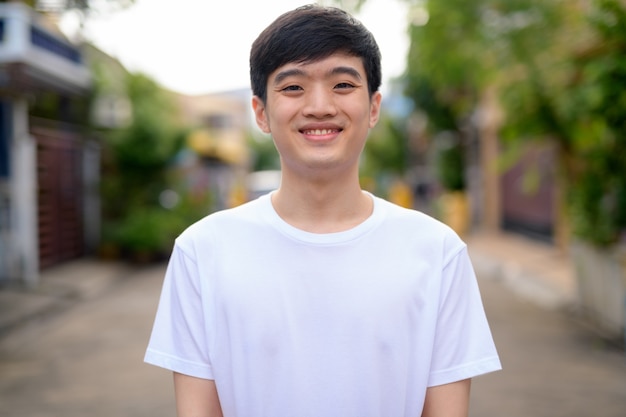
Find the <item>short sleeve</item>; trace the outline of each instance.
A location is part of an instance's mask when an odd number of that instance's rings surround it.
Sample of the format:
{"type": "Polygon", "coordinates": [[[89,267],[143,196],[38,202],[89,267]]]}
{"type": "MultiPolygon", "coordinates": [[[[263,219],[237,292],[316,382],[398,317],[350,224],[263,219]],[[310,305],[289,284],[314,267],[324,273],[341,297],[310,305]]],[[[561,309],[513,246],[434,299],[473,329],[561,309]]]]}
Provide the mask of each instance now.
{"type": "Polygon", "coordinates": [[[209,357],[203,304],[202,287],[196,262],[175,244],[167,269],[152,332],[144,360],[148,363],[180,373],[204,379],[214,379],[209,357]]]}
{"type": "Polygon", "coordinates": [[[462,380],[501,369],[501,365],[484,310],[477,280],[466,247],[464,247],[444,265],[441,284],[439,311],[434,343],[433,356],[428,386],[435,386],[462,380]]]}

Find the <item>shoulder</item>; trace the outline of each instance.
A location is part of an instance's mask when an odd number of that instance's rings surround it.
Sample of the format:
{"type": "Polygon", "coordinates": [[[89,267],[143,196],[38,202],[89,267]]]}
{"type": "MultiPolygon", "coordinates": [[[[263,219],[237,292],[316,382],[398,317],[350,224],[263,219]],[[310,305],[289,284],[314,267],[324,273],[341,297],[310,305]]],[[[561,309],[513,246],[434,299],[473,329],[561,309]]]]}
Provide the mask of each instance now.
{"type": "Polygon", "coordinates": [[[405,242],[413,242],[423,247],[427,247],[432,250],[436,250],[441,251],[445,258],[450,259],[466,248],[466,244],[456,232],[446,224],[439,220],[423,212],[413,209],[402,207],[381,198],[375,197],[377,205],[384,214],[385,220],[385,229],[390,235],[394,235],[399,239],[404,239],[405,242]]]}
{"type": "Polygon", "coordinates": [[[197,246],[208,247],[215,243],[218,238],[223,238],[229,236],[234,236],[256,228],[252,227],[262,222],[266,201],[266,195],[254,200],[243,204],[239,206],[211,213],[187,227],[176,239],[176,246],[188,253],[193,251],[197,246]]]}
{"type": "Polygon", "coordinates": [[[397,205],[384,199],[378,197],[374,197],[376,202],[376,208],[380,210],[384,215],[388,225],[395,225],[399,227],[407,228],[413,231],[419,230],[422,234],[430,234],[436,236],[458,236],[450,227],[439,220],[427,214],[417,210],[403,207],[397,205]]]}

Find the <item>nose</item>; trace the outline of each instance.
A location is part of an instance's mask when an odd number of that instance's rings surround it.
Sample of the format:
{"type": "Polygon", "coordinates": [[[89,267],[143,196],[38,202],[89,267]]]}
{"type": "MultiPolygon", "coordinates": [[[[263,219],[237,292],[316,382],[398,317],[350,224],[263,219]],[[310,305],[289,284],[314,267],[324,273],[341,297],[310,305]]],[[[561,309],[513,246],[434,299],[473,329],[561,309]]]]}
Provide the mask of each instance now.
{"type": "Polygon", "coordinates": [[[303,109],[304,115],[308,117],[323,118],[334,116],[337,112],[336,104],[334,99],[333,92],[320,87],[321,88],[315,88],[308,91],[305,97],[305,105],[303,109]]]}

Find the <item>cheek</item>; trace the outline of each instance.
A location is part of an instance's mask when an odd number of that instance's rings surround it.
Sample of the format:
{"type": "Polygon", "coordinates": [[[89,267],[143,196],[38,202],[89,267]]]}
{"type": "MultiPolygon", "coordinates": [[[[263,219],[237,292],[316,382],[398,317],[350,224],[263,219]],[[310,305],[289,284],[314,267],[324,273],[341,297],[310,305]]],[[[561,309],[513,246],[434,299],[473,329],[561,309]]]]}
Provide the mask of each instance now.
{"type": "Polygon", "coordinates": [[[343,110],[349,115],[352,120],[361,126],[368,128],[373,127],[376,123],[374,115],[377,113],[373,105],[370,105],[368,96],[358,100],[349,100],[343,101],[340,105],[343,110]]]}
{"type": "Polygon", "coordinates": [[[293,117],[293,115],[297,113],[297,104],[293,102],[288,102],[278,101],[273,103],[269,115],[275,120],[279,120],[281,121],[288,120],[293,117]]]}
{"type": "Polygon", "coordinates": [[[272,111],[267,115],[268,125],[273,136],[280,135],[291,134],[295,128],[298,114],[297,106],[295,105],[281,105],[273,107],[272,111]]]}

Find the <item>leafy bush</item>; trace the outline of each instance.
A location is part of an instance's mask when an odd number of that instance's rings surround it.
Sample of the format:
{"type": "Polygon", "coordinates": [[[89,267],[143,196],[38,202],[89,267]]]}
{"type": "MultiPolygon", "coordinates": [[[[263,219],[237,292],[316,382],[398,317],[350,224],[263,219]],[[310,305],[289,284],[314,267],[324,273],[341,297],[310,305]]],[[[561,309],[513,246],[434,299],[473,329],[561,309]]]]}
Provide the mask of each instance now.
{"type": "Polygon", "coordinates": [[[626,178],[609,178],[613,175],[607,173],[600,168],[595,170],[588,167],[587,171],[570,191],[570,199],[571,221],[573,230],[576,235],[597,246],[608,246],[621,240],[623,232],[626,231],[626,178]]]}
{"type": "MultiPolygon", "coordinates": [[[[158,200],[162,192],[175,186],[169,177],[170,166],[183,145],[186,132],[177,122],[171,97],[152,80],[142,74],[129,74],[126,84],[126,90],[132,104],[133,119],[129,126],[115,131],[104,132],[103,170],[101,185],[103,220],[102,245],[132,258],[140,254],[149,258],[159,257],[169,252],[175,237],[190,223],[197,218],[189,213],[188,204],[180,204],[171,210],[164,208],[158,200]]],[[[181,192],[181,200],[185,202],[187,197],[181,192]]]]}
{"type": "Polygon", "coordinates": [[[574,60],[576,75],[572,88],[572,100],[574,104],[570,110],[571,123],[573,127],[568,150],[570,187],[569,191],[572,226],[574,233],[579,237],[598,246],[607,246],[623,240],[626,229],[626,172],[625,168],[626,154],[626,7],[615,0],[597,0],[596,8],[589,19],[596,36],[594,45],[578,54],[574,60]]]}
{"type": "Polygon", "coordinates": [[[448,191],[460,191],[464,190],[466,186],[465,179],[465,153],[462,144],[454,137],[443,138],[439,138],[444,142],[439,144],[439,148],[437,154],[436,167],[439,180],[443,188],[448,191]]]}
{"type": "Polygon", "coordinates": [[[153,207],[143,209],[135,209],[131,212],[119,223],[116,235],[116,243],[125,251],[132,253],[145,253],[158,254],[162,253],[172,240],[171,231],[167,229],[175,229],[177,225],[171,223],[176,223],[176,220],[166,210],[153,207]]]}
{"type": "Polygon", "coordinates": [[[103,241],[106,245],[117,248],[122,256],[132,259],[152,260],[165,258],[171,251],[176,237],[190,225],[210,212],[211,202],[208,198],[201,198],[193,197],[190,193],[182,196],[174,208],[169,209],[156,205],[131,207],[124,216],[108,222],[105,226],[105,231],[103,241]]]}

